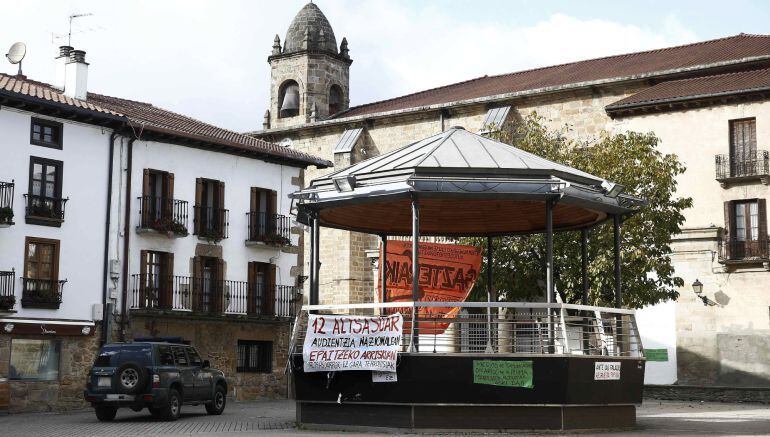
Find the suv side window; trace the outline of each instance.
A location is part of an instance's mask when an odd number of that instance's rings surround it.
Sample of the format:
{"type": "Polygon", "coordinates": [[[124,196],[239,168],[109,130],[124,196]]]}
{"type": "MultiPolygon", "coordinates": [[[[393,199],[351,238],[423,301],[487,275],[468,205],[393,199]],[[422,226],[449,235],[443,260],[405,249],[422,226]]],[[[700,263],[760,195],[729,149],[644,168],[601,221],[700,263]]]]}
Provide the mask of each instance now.
{"type": "Polygon", "coordinates": [[[170,346],[158,346],[158,357],[159,365],[164,366],[174,366],[174,357],[171,350],[170,346]]]}
{"type": "Polygon", "coordinates": [[[191,366],[198,366],[198,367],[202,365],[202,361],[198,353],[197,352],[194,348],[190,347],[191,348],[187,348],[187,352],[191,366]]]}
{"type": "Polygon", "coordinates": [[[188,366],[188,362],[187,358],[185,354],[185,348],[180,346],[173,346],[172,348],[174,357],[176,362],[176,365],[181,366],[188,366]]]}

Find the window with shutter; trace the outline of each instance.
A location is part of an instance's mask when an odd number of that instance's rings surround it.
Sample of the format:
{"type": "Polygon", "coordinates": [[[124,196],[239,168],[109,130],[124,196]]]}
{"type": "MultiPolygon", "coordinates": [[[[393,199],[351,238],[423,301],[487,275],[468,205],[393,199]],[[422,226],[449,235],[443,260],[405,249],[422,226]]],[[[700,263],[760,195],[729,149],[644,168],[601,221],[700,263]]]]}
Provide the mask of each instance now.
{"type": "Polygon", "coordinates": [[[734,120],[730,120],[730,148],[731,176],[736,177],[751,176],[757,174],[757,164],[756,123],[755,118],[750,119],[734,120]]]}

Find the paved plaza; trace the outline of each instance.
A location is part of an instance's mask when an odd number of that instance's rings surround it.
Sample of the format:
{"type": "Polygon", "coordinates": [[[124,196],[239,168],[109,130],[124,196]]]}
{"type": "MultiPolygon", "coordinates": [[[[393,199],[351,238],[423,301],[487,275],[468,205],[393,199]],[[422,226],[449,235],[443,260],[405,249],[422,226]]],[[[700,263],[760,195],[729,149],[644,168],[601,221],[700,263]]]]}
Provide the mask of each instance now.
{"type": "MultiPolygon", "coordinates": [[[[145,410],[139,413],[121,408],[114,423],[99,423],[91,410],[63,413],[45,413],[9,415],[0,417],[0,435],[17,437],[36,436],[78,437],[99,436],[121,437],[142,436],[233,436],[258,435],[336,435],[340,432],[307,430],[297,429],[294,425],[294,404],[290,401],[274,401],[230,403],[222,416],[208,416],[202,407],[184,407],[181,419],[175,422],[163,422],[153,419],[145,410]]],[[[623,432],[605,431],[604,435],[770,435],[770,406],[750,404],[695,403],[662,401],[646,401],[638,411],[638,426],[636,430],[623,432]]],[[[475,433],[462,432],[452,433],[446,432],[439,435],[470,435],[475,433]]],[[[364,433],[344,433],[352,437],[364,433]]],[[[599,433],[591,432],[580,435],[593,435],[599,433]]],[[[433,435],[437,433],[423,433],[433,435]]]]}

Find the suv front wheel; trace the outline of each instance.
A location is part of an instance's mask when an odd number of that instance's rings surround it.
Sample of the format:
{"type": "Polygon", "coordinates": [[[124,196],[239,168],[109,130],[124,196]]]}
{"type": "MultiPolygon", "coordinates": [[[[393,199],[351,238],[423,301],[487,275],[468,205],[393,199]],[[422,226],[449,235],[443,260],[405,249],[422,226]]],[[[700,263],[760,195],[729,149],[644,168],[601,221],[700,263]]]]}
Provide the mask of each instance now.
{"type": "Polygon", "coordinates": [[[225,388],[221,385],[217,385],[214,392],[214,396],[212,402],[205,405],[206,410],[209,415],[221,415],[225,408],[226,402],[226,392],[225,388]]]}
{"type": "Polygon", "coordinates": [[[164,407],[160,409],[158,415],[162,420],[171,421],[177,420],[180,416],[181,412],[182,399],[180,394],[177,390],[173,388],[169,390],[168,395],[167,403],[164,407]]]}

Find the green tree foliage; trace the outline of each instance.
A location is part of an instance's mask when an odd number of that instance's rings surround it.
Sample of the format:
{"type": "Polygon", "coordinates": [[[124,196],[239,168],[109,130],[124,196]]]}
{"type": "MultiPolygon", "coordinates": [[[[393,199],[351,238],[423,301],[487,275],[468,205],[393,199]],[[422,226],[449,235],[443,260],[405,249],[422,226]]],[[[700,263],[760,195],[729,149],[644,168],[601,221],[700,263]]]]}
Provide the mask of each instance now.
{"type": "MultiPolygon", "coordinates": [[[[676,197],[676,177],[686,170],[675,155],[663,155],[658,149],[659,139],[652,133],[605,134],[593,144],[579,144],[567,138],[564,131],[554,131],[544,126],[542,117],[533,114],[489,136],[550,160],[568,165],[625,186],[625,192],[646,199],[648,203],[635,214],[623,222],[621,237],[623,306],[637,308],[679,297],[676,288],[683,286],[683,279],[675,276],[670,257],[671,236],[678,233],[684,221],[682,211],[692,205],[692,199],[676,197]]],[[[500,292],[500,300],[515,301],[536,299],[544,295],[545,269],[545,236],[535,235],[493,238],[493,287],[500,292]]],[[[590,230],[588,248],[590,293],[588,304],[593,305],[614,306],[614,262],[612,221],[590,230]]],[[[580,230],[554,234],[554,276],[556,288],[564,302],[581,303],[582,290],[580,230]]],[[[486,300],[486,260],[471,300],[486,300]]],[[[485,238],[466,238],[462,243],[486,246],[485,238]]]]}

